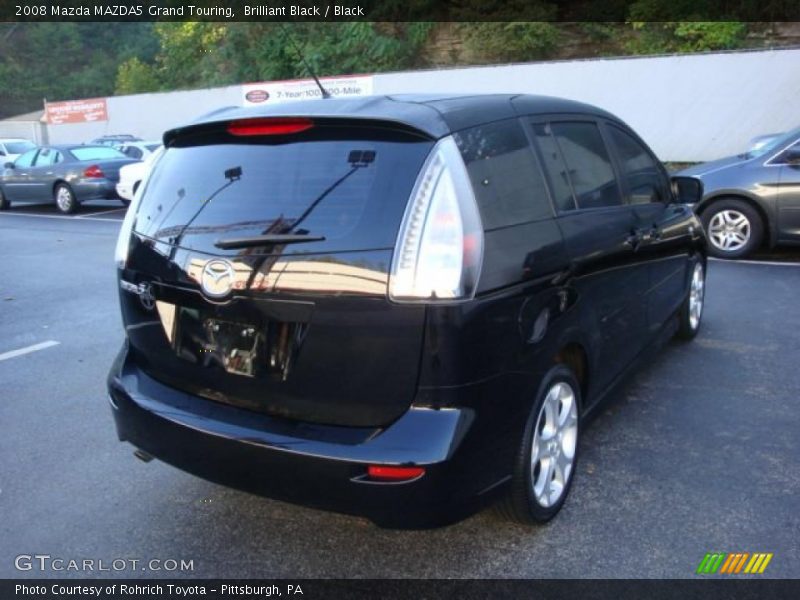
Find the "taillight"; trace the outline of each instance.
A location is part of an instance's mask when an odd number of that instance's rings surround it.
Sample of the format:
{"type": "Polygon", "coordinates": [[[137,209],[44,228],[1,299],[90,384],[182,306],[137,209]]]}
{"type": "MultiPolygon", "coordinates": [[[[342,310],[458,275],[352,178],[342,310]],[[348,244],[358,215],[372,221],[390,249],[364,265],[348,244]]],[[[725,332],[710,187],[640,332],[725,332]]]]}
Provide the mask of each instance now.
{"type": "Polygon", "coordinates": [[[425,472],[424,467],[400,467],[376,465],[368,465],[367,474],[370,479],[378,481],[392,481],[396,482],[405,481],[409,481],[421,477],[425,472]]]}
{"type": "Polygon", "coordinates": [[[438,142],[422,169],[414,188],[405,213],[394,252],[389,289],[390,298],[395,301],[406,302],[467,300],[474,296],[481,268],[483,248],[483,230],[477,205],[467,171],[460,153],[452,136],[438,142]]]}
{"type": "Polygon", "coordinates": [[[310,119],[304,118],[253,118],[233,121],[227,125],[227,130],[230,134],[238,136],[250,136],[283,135],[297,133],[304,131],[313,127],[313,123],[310,119]]]}
{"type": "Polygon", "coordinates": [[[103,178],[106,176],[98,165],[92,165],[85,169],[83,175],[86,178],[103,178]]]}

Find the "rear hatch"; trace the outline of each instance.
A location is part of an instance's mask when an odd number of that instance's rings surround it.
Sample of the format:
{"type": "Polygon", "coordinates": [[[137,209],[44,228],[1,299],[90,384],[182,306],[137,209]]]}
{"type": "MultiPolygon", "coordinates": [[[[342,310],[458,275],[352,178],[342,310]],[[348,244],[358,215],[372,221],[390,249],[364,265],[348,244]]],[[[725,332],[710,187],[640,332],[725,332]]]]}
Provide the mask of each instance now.
{"type": "Polygon", "coordinates": [[[423,330],[424,306],[391,303],[386,295],[393,250],[408,198],[433,142],[419,133],[386,123],[339,120],[281,120],[249,128],[225,123],[179,131],[149,177],[136,214],[127,261],[121,275],[123,313],[133,359],[151,376],[172,386],[222,403],[302,421],[353,426],[383,426],[406,412],[415,394],[423,330]]]}
{"type": "Polygon", "coordinates": [[[88,177],[92,179],[101,177],[109,180],[113,182],[119,182],[119,170],[126,165],[138,162],[134,159],[127,157],[116,149],[105,146],[98,146],[78,146],[69,148],[69,153],[78,161],[80,166],[88,173],[88,177]],[[99,168],[100,173],[96,172],[99,168]]]}

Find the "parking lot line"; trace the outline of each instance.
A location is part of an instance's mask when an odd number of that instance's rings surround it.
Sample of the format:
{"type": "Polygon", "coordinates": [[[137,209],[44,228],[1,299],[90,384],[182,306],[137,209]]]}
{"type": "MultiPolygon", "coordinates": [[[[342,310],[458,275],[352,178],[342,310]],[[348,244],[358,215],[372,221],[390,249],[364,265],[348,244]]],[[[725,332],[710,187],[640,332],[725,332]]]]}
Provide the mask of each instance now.
{"type": "Polygon", "coordinates": [[[6,360],[55,346],[60,344],[60,342],[53,340],[50,340],[15,350],[10,351],[0,354],[0,362],[6,360]]]}
{"type": "MultiPolygon", "coordinates": [[[[6,216],[26,217],[52,219],[71,220],[76,220],[78,217],[59,215],[42,215],[26,213],[11,213],[5,212],[0,214],[0,218],[6,216]]],[[[103,222],[121,222],[121,219],[93,217],[89,216],[87,217],[83,217],[82,220],[98,221],[103,222]]]]}
{"type": "Polygon", "coordinates": [[[712,257],[708,257],[708,260],[717,262],[735,264],[748,264],[757,265],[780,266],[787,266],[796,267],[800,266],[800,263],[794,262],[771,261],[759,260],[750,260],[736,259],[738,260],[723,259],[712,257]]]}
{"type": "Polygon", "coordinates": [[[81,219],[85,219],[90,218],[96,215],[108,214],[120,211],[124,211],[127,210],[127,207],[120,207],[122,208],[106,210],[89,213],[85,215],[77,215],[73,218],[81,219]]]}

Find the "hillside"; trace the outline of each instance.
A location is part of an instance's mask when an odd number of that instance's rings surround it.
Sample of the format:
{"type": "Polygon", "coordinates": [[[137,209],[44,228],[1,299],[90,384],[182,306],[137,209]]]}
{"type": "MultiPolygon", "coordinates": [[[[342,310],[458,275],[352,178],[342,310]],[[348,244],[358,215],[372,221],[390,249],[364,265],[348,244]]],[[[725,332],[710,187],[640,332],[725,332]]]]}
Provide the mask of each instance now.
{"type": "Polygon", "coordinates": [[[309,72],[297,55],[302,54],[307,64],[320,75],[386,71],[444,66],[627,55],[769,47],[800,44],[800,23],[684,22],[653,23],[632,21],[623,23],[299,23],[289,25],[270,23],[0,23],[0,118],[41,109],[44,98],[50,101],[162,90],[196,88],[250,81],[303,77],[309,72]]]}

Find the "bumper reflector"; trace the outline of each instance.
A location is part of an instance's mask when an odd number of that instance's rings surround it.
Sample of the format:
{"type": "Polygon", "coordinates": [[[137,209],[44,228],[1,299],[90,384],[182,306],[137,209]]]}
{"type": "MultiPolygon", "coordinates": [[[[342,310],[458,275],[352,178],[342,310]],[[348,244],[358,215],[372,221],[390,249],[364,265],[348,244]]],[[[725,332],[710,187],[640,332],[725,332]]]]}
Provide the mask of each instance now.
{"type": "Polygon", "coordinates": [[[406,481],[416,479],[424,475],[425,471],[424,467],[399,467],[376,465],[369,465],[367,471],[368,477],[373,480],[380,481],[406,481]]]}

